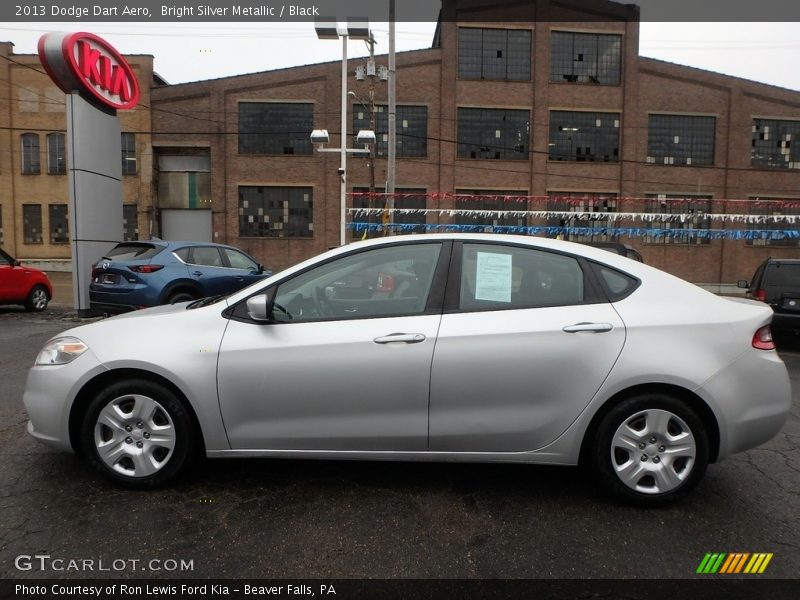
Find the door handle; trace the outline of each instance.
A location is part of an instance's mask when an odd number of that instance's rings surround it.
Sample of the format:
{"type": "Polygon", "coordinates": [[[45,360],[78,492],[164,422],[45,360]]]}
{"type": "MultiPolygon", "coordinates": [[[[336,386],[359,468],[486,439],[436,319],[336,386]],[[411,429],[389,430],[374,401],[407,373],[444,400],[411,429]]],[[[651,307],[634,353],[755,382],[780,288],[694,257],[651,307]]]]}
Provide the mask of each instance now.
{"type": "Polygon", "coordinates": [[[409,344],[414,343],[419,343],[425,340],[426,336],[420,333],[414,334],[393,333],[388,335],[375,338],[373,341],[378,344],[401,343],[405,343],[409,344]]]}
{"type": "Polygon", "coordinates": [[[569,333],[587,332],[592,333],[601,333],[611,331],[613,328],[612,324],[608,323],[594,323],[583,322],[572,325],[563,327],[562,331],[569,333]]]}

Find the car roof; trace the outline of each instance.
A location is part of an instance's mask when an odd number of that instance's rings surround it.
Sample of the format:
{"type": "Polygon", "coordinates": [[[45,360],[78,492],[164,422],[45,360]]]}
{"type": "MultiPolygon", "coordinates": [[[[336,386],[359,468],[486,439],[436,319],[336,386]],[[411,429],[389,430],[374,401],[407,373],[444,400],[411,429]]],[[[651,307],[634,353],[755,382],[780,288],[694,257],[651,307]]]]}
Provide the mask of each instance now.
{"type": "Polygon", "coordinates": [[[132,245],[149,244],[166,248],[172,249],[180,247],[195,246],[204,246],[237,249],[233,246],[211,242],[191,241],[176,241],[157,239],[149,239],[147,240],[137,240],[121,242],[117,245],[132,245]]]}
{"type": "Polygon", "coordinates": [[[800,259],[792,258],[770,258],[766,262],[773,263],[783,263],[796,264],[800,263],[800,259]]]}
{"type": "MultiPolygon", "coordinates": [[[[415,234],[398,236],[391,236],[355,242],[329,250],[326,254],[331,257],[363,247],[386,245],[401,242],[413,242],[450,240],[465,242],[473,241],[486,243],[515,244],[580,256],[627,271],[635,275],[642,268],[649,269],[646,265],[628,258],[626,256],[597,247],[579,243],[542,237],[509,234],[463,233],[450,233],[415,234]]],[[[318,255],[288,269],[287,271],[315,262],[322,255],[318,255]]]]}

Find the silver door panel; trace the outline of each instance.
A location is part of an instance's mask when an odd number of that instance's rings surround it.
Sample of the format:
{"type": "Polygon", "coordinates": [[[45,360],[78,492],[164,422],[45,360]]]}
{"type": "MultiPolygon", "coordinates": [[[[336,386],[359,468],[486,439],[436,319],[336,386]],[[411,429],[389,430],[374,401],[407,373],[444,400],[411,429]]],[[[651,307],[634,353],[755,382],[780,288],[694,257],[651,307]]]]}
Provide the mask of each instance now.
{"type": "Polygon", "coordinates": [[[231,321],[221,347],[218,373],[220,405],[232,449],[260,449],[398,451],[427,450],[429,376],[434,344],[441,315],[259,325],[231,321]],[[396,334],[398,341],[386,340],[396,334]]]}
{"type": "Polygon", "coordinates": [[[623,347],[625,332],[622,321],[609,303],[598,304],[449,314],[443,316],[432,367],[430,421],[430,450],[436,451],[481,452],[524,452],[544,447],[564,432],[591,400],[611,370],[623,347]],[[596,324],[594,332],[579,329],[593,329],[585,324],[596,324]]]}

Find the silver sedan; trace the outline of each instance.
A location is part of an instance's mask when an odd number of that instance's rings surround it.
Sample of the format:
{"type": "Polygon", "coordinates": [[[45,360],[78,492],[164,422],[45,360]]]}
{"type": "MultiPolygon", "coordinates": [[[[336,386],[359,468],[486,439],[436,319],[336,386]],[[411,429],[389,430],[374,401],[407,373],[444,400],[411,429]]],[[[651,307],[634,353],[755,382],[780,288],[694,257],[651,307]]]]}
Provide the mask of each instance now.
{"type": "Polygon", "coordinates": [[[108,478],[132,488],[154,488],[174,479],[194,457],[258,457],[499,462],[589,466],[605,489],[626,500],[652,505],[680,499],[701,480],[708,464],[763,443],[777,434],[787,418],[791,397],[788,375],[769,334],[772,309],[758,302],[720,298],[661,271],[606,251],[565,242],[530,237],[456,234],[405,236],[356,243],[324,253],[234,294],[126,314],[66,331],[46,344],[29,374],[24,400],[30,419],[28,432],[45,443],[81,455],[108,478]]]}

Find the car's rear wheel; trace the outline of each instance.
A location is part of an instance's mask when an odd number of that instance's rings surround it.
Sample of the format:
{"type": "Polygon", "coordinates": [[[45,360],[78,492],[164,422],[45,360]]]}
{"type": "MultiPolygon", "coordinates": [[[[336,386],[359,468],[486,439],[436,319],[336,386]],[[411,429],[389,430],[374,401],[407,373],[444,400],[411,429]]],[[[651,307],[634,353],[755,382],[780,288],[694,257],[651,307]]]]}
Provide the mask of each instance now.
{"type": "Polygon", "coordinates": [[[187,465],[195,450],[196,440],[192,419],[182,403],[170,389],[156,382],[135,379],[115,383],[102,391],[91,401],[83,419],[81,430],[81,441],[84,453],[90,463],[105,476],[126,487],[142,489],[152,489],[163,485],[175,478],[187,465]]]}
{"type": "Polygon", "coordinates": [[[684,402],[667,394],[649,393],[629,398],[621,402],[605,415],[597,427],[592,457],[595,469],[603,486],[613,495],[623,500],[647,506],[663,505],[684,497],[702,478],[708,465],[709,449],[708,437],[700,417],[684,402]]]}
{"type": "Polygon", "coordinates": [[[192,293],[183,291],[179,291],[174,293],[170,295],[167,302],[170,304],[175,304],[183,302],[192,301],[196,300],[197,296],[193,295],[192,293]]]}
{"type": "Polygon", "coordinates": [[[30,291],[26,300],[25,305],[26,310],[33,312],[39,312],[46,309],[50,299],[47,289],[41,285],[36,285],[30,291]]]}

